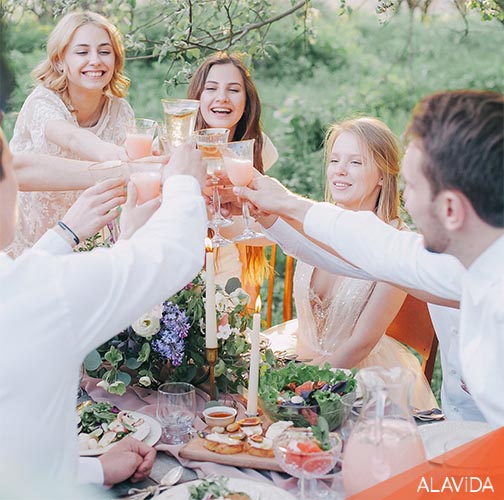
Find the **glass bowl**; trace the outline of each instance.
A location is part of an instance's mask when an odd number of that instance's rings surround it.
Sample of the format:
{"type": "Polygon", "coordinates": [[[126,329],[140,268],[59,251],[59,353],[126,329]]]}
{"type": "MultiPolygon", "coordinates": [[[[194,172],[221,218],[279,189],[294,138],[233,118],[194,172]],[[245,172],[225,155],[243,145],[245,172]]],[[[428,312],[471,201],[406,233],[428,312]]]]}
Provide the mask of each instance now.
{"type": "Polygon", "coordinates": [[[339,402],[333,402],[328,406],[310,405],[312,406],[302,404],[298,405],[273,403],[260,399],[260,405],[266,415],[273,421],[278,421],[283,420],[288,421],[292,421],[296,427],[308,427],[316,424],[319,416],[323,416],[327,421],[329,426],[329,430],[333,431],[342,425],[346,420],[350,414],[354,402],[356,398],[356,392],[355,390],[342,396],[339,402]]]}
{"type": "MultiPolygon", "coordinates": [[[[337,462],[340,456],[342,447],[342,441],[337,433],[330,433],[330,438],[331,448],[325,451],[321,451],[313,434],[311,429],[301,428],[289,428],[273,440],[273,450],[278,463],[283,470],[292,476],[299,478],[303,475],[303,466],[308,459],[314,468],[313,472],[322,475],[327,473],[333,469],[337,462]]],[[[306,468],[304,471],[306,475],[306,468]]]]}

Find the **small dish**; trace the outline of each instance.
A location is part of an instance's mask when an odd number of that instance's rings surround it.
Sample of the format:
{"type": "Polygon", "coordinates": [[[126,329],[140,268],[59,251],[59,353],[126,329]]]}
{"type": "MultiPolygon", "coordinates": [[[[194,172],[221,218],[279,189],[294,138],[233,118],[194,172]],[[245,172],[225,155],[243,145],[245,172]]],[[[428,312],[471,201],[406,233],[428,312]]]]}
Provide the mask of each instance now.
{"type": "Polygon", "coordinates": [[[224,427],[234,422],[238,411],[234,408],[226,406],[213,406],[203,410],[203,416],[206,423],[210,426],[217,426],[224,427]]]}

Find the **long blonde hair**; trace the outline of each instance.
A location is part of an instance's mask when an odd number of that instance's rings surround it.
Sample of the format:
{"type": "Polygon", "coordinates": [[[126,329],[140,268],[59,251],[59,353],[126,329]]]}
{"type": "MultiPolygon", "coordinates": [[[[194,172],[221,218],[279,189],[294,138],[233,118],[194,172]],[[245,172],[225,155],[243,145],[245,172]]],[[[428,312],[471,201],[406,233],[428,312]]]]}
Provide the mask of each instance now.
{"type": "Polygon", "coordinates": [[[125,53],[121,35],[116,27],[104,17],[96,13],[87,11],[70,13],[63,17],[58,23],[49,36],[47,44],[47,58],[38,65],[32,72],[32,76],[39,82],[47,88],[61,94],[63,100],[67,105],[71,105],[68,94],[68,80],[64,69],[57,69],[64,57],[64,53],[77,29],[87,24],[91,24],[105,30],[109,35],[115,56],[115,64],[114,71],[111,81],[103,90],[119,97],[124,97],[127,93],[131,81],[123,74],[125,53]]]}
{"type": "MultiPolygon", "coordinates": [[[[400,168],[401,150],[397,138],[384,122],[378,119],[369,117],[362,117],[331,125],[326,134],[324,144],[324,157],[326,168],[329,164],[332,148],[337,138],[345,131],[355,135],[364,153],[364,163],[368,166],[376,166],[383,180],[375,209],[375,214],[387,223],[399,218],[400,198],[398,184],[398,179],[400,168]]],[[[329,188],[326,182],[325,195],[326,202],[332,200],[329,188]]]]}

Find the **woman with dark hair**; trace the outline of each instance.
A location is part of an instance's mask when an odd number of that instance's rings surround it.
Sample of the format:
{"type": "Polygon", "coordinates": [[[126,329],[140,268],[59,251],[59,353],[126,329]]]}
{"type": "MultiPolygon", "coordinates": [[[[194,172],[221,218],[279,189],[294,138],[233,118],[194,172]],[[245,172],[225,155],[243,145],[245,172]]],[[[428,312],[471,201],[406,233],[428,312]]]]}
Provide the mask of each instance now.
{"type": "MultiPolygon", "coordinates": [[[[198,68],[191,79],[187,94],[187,98],[200,100],[200,106],[195,129],[212,128],[230,128],[229,142],[255,139],[254,152],[254,167],[262,174],[271,167],[278,158],[278,154],[270,139],[262,131],[260,120],[261,116],[261,105],[258,93],[249,71],[238,54],[230,54],[219,52],[207,58],[198,68]]],[[[270,242],[264,238],[259,240],[252,240],[249,245],[233,245],[219,248],[217,264],[217,280],[224,285],[231,276],[239,277],[254,301],[256,290],[267,274],[268,264],[262,247],[270,242]]],[[[229,237],[242,231],[241,217],[235,217],[235,224],[229,228],[222,229],[222,234],[229,237]]]]}

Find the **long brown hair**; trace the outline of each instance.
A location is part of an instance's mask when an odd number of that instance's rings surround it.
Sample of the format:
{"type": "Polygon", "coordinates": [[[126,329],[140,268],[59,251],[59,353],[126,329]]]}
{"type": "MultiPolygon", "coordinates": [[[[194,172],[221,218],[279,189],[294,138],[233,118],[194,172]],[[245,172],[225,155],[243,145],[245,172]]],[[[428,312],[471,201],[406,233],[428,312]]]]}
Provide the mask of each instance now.
{"type": "MultiPolygon", "coordinates": [[[[378,217],[388,223],[399,218],[400,194],[399,196],[398,180],[400,169],[401,150],[397,138],[384,122],[378,119],[369,117],[362,117],[332,125],[326,134],[324,145],[324,154],[326,168],[329,163],[331,152],[336,139],[345,131],[355,135],[364,153],[364,162],[368,167],[375,166],[378,170],[383,180],[375,211],[378,217]]],[[[325,194],[327,202],[332,199],[327,183],[325,194]]]]}
{"type": "MultiPolygon", "coordinates": [[[[229,54],[225,52],[217,52],[204,60],[194,73],[190,81],[186,98],[199,100],[204,88],[210,69],[215,65],[233,64],[240,72],[245,85],[246,101],[244,112],[237,125],[232,141],[255,139],[254,150],[254,166],[259,172],[264,173],[262,154],[264,140],[260,123],[261,107],[259,96],[248,69],[244,64],[239,53],[229,54]]],[[[262,247],[246,246],[246,265],[242,272],[242,280],[244,284],[260,285],[269,272],[269,266],[262,247]]],[[[196,129],[209,128],[199,110],[196,122],[196,129]]]]}
{"type": "Polygon", "coordinates": [[[104,17],[96,13],[87,11],[70,13],[63,17],[58,23],[49,36],[47,46],[47,58],[38,65],[32,72],[32,76],[39,82],[47,88],[61,94],[63,100],[67,105],[71,105],[68,94],[68,80],[64,69],[58,69],[64,57],[64,53],[77,29],[88,24],[92,24],[106,31],[110,38],[115,57],[114,73],[110,82],[103,90],[119,97],[124,97],[127,93],[131,81],[123,74],[125,53],[121,35],[116,27],[104,17]]]}

